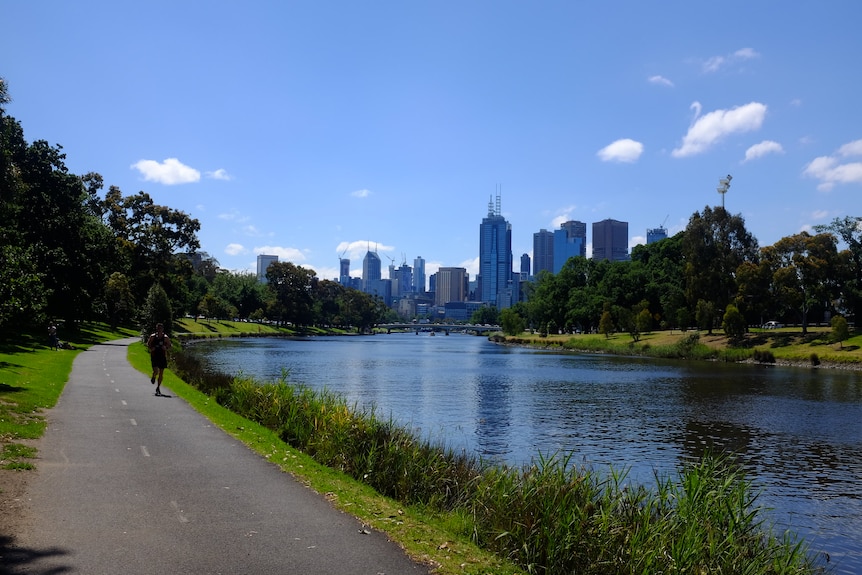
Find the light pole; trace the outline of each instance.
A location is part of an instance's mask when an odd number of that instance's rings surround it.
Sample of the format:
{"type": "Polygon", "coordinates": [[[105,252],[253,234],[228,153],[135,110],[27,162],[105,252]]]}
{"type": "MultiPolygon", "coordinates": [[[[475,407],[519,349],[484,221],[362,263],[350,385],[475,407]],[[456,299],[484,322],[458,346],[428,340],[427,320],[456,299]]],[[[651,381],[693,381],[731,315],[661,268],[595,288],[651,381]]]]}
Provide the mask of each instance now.
{"type": "Polygon", "coordinates": [[[724,209],[725,205],[724,200],[725,195],[730,187],[730,183],[732,179],[732,177],[729,173],[726,178],[720,179],[719,186],[716,191],[721,195],[722,201],[722,208],[724,209]]]}

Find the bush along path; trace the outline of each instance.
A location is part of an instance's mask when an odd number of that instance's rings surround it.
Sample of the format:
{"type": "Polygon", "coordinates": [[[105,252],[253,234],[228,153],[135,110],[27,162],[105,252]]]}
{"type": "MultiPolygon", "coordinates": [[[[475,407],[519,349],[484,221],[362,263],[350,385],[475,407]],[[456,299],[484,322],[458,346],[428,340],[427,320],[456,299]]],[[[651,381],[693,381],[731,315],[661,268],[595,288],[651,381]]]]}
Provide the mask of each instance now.
{"type": "Polygon", "coordinates": [[[596,574],[673,572],[698,573],[806,574],[821,571],[804,543],[789,533],[774,534],[766,525],[751,486],[730,456],[708,456],[679,470],[675,477],[659,478],[654,488],[626,486],[624,473],[578,468],[565,456],[540,458],[532,465],[519,469],[485,465],[481,460],[421,440],[392,421],[378,418],[373,411],[350,409],[341,396],[289,384],[286,374],[277,382],[260,382],[251,378],[209,373],[190,353],[179,354],[176,367],[183,378],[232,411],[270,429],[286,444],[404,504],[441,515],[459,538],[465,538],[532,573],[573,573],[596,574]]]}

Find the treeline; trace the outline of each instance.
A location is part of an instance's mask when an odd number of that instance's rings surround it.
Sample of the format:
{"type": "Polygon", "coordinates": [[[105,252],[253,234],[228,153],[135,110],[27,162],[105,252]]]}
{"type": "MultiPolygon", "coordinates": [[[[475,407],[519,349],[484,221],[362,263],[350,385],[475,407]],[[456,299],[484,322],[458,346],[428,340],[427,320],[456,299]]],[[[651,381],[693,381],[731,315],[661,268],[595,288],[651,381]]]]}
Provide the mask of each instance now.
{"type": "Polygon", "coordinates": [[[542,273],[530,288],[528,300],[500,313],[501,324],[507,333],[518,333],[527,327],[542,332],[628,332],[637,340],[638,334],[649,330],[697,327],[708,331],[720,327],[733,336],[741,336],[749,326],[760,325],[769,320],[801,324],[804,333],[810,323],[837,316],[858,317],[862,300],[862,217],[835,218],[830,224],[814,228],[815,235],[802,231],[761,249],[740,215],[731,215],[722,207],[708,207],[692,215],[685,230],[659,242],[633,248],[630,262],[597,261],[579,257],[570,259],[558,274],[542,273]],[[839,238],[847,249],[838,250],[839,238]]]}
{"type": "Polygon", "coordinates": [[[63,321],[66,329],[75,329],[81,321],[104,320],[115,326],[135,326],[150,330],[154,321],[168,322],[184,314],[221,318],[267,319],[280,324],[346,326],[363,330],[381,321],[386,309],[378,299],[329,281],[319,281],[314,272],[286,262],[270,266],[267,284],[260,284],[252,274],[221,271],[216,260],[198,251],[200,222],[181,211],[159,205],[145,192],[125,196],[115,185],[102,195],[103,179],[98,173],[70,174],[62,147],[42,140],[27,143],[20,122],[5,114],[10,99],[6,82],[0,77],[0,222],[0,332],[33,328],[55,320],[63,321]]]}

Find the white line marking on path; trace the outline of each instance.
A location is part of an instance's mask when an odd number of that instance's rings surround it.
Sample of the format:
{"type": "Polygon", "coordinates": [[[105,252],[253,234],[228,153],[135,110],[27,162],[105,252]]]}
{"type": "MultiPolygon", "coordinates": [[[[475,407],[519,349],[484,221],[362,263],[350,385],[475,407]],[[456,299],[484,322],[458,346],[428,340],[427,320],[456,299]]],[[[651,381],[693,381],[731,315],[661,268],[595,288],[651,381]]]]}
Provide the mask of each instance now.
{"type": "Polygon", "coordinates": [[[150,455],[148,451],[146,446],[141,446],[141,450],[144,456],[146,457],[150,457],[150,455]]]}
{"type": "Polygon", "coordinates": [[[137,423],[135,419],[133,417],[130,421],[132,426],[137,426],[137,423]]]}

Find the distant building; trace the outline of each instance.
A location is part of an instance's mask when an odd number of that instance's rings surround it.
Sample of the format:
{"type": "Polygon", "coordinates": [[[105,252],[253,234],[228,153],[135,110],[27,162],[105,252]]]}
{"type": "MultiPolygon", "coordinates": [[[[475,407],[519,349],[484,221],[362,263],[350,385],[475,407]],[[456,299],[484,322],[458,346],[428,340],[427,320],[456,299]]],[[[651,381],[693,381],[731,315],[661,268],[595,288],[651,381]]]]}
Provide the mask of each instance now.
{"type": "Polygon", "coordinates": [[[381,260],[377,254],[369,249],[366,254],[363,260],[363,290],[367,293],[373,293],[372,290],[376,291],[377,283],[382,279],[381,270],[381,260]]]}
{"type": "Polygon", "coordinates": [[[542,228],[540,231],[533,234],[533,275],[538,276],[540,271],[546,271],[550,273],[554,273],[554,233],[542,228]]]}
{"type": "Polygon", "coordinates": [[[420,294],[424,293],[426,289],[425,260],[420,256],[414,259],[413,283],[414,281],[413,291],[420,294]]]}
{"type": "Polygon", "coordinates": [[[628,223],[611,219],[608,219],[592,224],[593,238],[593,248],[592,259],[597,260],[625,261],[629,259],[628,250],[628,223]]]}
{"type": "Polygon", "coordinates": [[[664,239],[668,238],[668,233],[667,228],[661,226],[657,228],[647,229],[647,245],[651,244],[664,239]]]}
{"type": "Polygon", "coordinates": [[[552,273],[556,274],[560,272],[565,263],[572,257],[586,257],[586,223],[583,222],[570,220],[561,224],[559,229],[554,231],[553,236],[554,240],[552,273]]]}
{"type": "Polygon", "coordinates": [[[339,283],[345,287],[350,286],[351,282],[350,273],[350,259],[344,258],[340,258],[339,262],[340,266],[339,283]]]}
{"type": "Polygon", "coordinates": [[[278,263],[278,255],[267,255],[261,254],[257,256],[256,276],[259,282],[263,283],[267,283],[266,272],[269,266],[273,263],[278,263]]]}
{"type": "Polygon", "coordinates": [[[442,267],[438,269],[436,281],[435,306],[442,306],[451,302],[464,302],[467,298],[467,272],[465,268],[459,267],[442,267]]]}
{"type": "Polygon", "coordinates": [[[511,224],[501,214],[501,202],[499,194],[496,199],[496,208],[493,202],[489,200],[488,213],[480,225],[479,300],[502,309],[510,307],[512,302],[512,275],[513,265],[511,224]]]}

